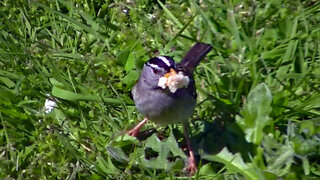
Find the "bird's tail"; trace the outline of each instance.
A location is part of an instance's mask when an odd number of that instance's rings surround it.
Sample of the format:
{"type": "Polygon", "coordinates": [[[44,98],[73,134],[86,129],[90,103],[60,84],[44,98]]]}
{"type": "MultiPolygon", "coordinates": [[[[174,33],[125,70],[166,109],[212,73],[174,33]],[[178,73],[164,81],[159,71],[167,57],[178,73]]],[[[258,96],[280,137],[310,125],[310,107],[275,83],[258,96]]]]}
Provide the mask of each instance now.
{"type": "Polygon", "coordinates": [[[177,69],[180,69],[191,74],[192,74],[195,68],[206,55],[207,54],[211,51],[212,47],[211,45],[203,43],[198,42],[193,46],[185,56],[180,63],[177,64],[177,69]]]}

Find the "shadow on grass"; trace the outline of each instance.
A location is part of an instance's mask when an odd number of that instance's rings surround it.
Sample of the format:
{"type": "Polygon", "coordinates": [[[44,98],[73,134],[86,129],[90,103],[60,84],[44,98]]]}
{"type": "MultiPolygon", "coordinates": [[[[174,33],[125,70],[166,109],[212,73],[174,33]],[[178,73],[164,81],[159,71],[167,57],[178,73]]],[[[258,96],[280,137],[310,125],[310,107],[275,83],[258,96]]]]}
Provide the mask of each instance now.
{"type": "MultiPolygon", "coordinates": [[[[237,107],[232,104],[227,104],[220,100],[210,95],[211,103],[215,108],[211,110],[212,113],[210,114],[214,120],[213,122],[204,121],[200,121],[203,127],[201,131],[195,135],[192,139],[192,144],[196,151],[197,152],[201,151],[205,154],[210,155],[215,155],[219,153],[223,148],[227,147],[230,153],[240,153],[244,161],[246,162],[250,161],[250,157],[254,157],[255,153],[256,145],[248,142],[245,138],[245,134],[235,121],[235,115],[240,111],[237,107]]],[[[207,162],[204,159],[203,164],[207,162]]]]}
{"type": "MultiPolygon", "coordinates": [[[[240,153],[244,161],[246,162],[250,161],[250,156],[253,157],[255,153],[254,151],[256,148],[254,144],[250,143],[245,140],[245,135],[241,128],[234,122],[230,121],[226,122],[222,122],[221,120],[216,120],[218,121],[210,122],[202,121],[197,124],[203,127],[195,136],[191,137],[191,143],[194,151],[197,152],[201,151],[207,154],[213,155],[217,154],[226,146],[230,152],[235,153],[240,153]]],[[[165,139],[162,134],[162,133],[153,128],[140,132],[137,137],[140,141],[144,141],[152,135],[152,134],[157,133],[157,135],[160,140],[165,139]]],[[[172,129],[176,139],[184,138],[182,132],[175,128],[172,129]]],[[[185,140],[178,144],[187,154],[187,146],[185,140]]],[[[201,156],[196,153],[198,161],[201,156]]],[[[205,161],[202,163],[206,163],[205,161]]]]}
{"type": "Polygon", "coordinates": [[[241,128],[237,124],[233,122],[225,125],[218,121],[213,122],[204,122],[204,131],[198,134],[192,138],[192,144],[197,153],[198,152],[201,151],[206,154],[213,155],[218,154],[223,148],[227,147],[230,152],[235,153],[240,153],[242,157],[245,162],[250,161],[250,156],[253,157],[255,153],[255,145],[246,141],[245,139],[245,135],[241,128]]]}

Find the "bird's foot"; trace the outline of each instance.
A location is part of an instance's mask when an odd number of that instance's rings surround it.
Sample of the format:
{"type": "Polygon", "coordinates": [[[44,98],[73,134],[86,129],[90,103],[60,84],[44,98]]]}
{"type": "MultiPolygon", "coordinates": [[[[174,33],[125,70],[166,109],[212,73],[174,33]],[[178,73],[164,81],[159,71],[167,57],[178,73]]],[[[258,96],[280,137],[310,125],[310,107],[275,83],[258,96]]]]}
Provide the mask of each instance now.
{"type": "Polygon", "coordinates": [[[148,119],[146,118],[142,121],[132,129],[126,132],[126,134],[127,134],[131,136],[137,137],[137,135],[138,135],[140,130],[143,125],[147,123],[148,119]]]}
{"type": "Polygon", "coordinates": [[[138,137],[137,136],[138,134],[140,129],[134,128],[130,130],[125,133],[128,134],[130,136],[138,137]]]}
{"type": "Polygon", "coordinates": [[[189,157],[188,160],[188,167],[186,169],[189,174],[189,175],[193,175],[197,172],[197,168],[194,157],[192,156],[193,157],[189,157]]]}

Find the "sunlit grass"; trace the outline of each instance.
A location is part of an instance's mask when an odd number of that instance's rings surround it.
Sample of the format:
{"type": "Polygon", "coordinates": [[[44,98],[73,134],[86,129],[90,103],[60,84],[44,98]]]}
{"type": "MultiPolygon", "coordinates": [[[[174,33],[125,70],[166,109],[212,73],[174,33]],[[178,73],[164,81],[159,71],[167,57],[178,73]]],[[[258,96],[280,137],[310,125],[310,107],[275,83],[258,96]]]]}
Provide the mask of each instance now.
{"type": "Polygon", "coordinates": [[[195,178],[246,179],[302,179],[308,177],[316,179],[320,177],[319,152],[320,63],[319,59],[320,31],[320,4],[315,1],[208,1],[190,1],[186,2],[158,1],[118,1],[114,2],[74,1],[36,2],[30,1],[1,1],[0,9],[0,178],[25,179],[59,179],[74,178],[110,179],[184,177],[188,175],[183,170],[186,161],[185,150],[181,126],[160,127],[150,122],[143,130],[157,129],[156,133],[139,141],[133,137],[124,136],[123,132],[143,118],[135,109],[130,90],[139,76],[140,69],[149,58],[158,55],[170,55],[178,62],[193,44],[198,41],[212,44],[213,49],[198,67],[195,74],[198,97],[198,105],[191,121],[192,143],[199,161],[199,171],[195,178]],[[56,107],[49,113],[45,113],[45,100],[55,101],[56,107]],[[163,138],[159,144],[157,137],[163,138]]]}

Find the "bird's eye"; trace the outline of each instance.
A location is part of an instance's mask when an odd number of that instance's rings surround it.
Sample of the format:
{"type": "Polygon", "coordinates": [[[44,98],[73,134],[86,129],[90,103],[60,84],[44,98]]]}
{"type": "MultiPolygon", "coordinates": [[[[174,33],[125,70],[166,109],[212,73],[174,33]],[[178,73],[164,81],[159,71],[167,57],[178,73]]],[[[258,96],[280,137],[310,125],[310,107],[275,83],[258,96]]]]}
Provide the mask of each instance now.
{"type": "Polygon", "coordinates": [[[152,68],[153,73],[156,74],[158,73],[158,70],[154,68],[152,68]]]}

